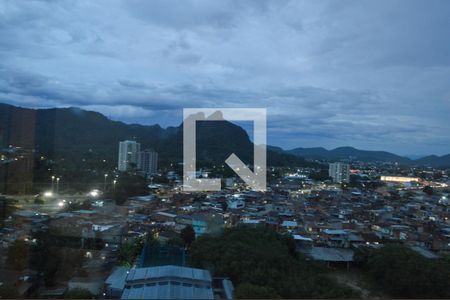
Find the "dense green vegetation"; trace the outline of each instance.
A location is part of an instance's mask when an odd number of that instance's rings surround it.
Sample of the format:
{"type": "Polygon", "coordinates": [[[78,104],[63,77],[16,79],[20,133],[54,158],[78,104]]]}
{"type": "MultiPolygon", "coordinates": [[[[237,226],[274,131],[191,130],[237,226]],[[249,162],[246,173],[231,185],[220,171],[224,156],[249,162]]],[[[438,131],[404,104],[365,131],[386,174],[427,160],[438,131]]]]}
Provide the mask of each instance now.
{"type": "Polygon", "coordinates": [[[16,240],[8,249],[6,263],[6,265],[12,269],[21,271],[25,269],[29,266],[30,252],[29,245],[25,241],[21,240],[16,240]]]}
{"type": "Polygon", "coordinates": [[[195,240],[196,236],[195,237],[195,232],[192,226],[190,224],[183,229],[181,230],[180,237],[182,240],[185,246],[189,247],[195,240]]]}
{"type": "Polygon", "coordinates": [[[141,238],[137,238],[132,242],[124,242],[121,246],[118,259],[118,264],[122,266],[131,267],[136,259],[141,253],[144,246],[145,241],[141,238]]]}
{"type": "Polygon", "coordinates": [[[379,249],[375,250],[362,249],[357,253],[356,258],[363,269],[374,288],[382,293],[391,297],[406,298],[450,298],[450,261],[447,259],[427,259],[407,247],[396,245],[388,245],[379,249]]]}
{"type": "Polygon", "coordinates": [[[328,170],[326,167],[312,172],[311,173],[309,176],[310,178],[314,180],[321,181],[329,180],[330,178],[329,173],[328,175],[328,170]]]}
{"type": "Polygon", "coordinates": [[[94,296],[89,290],[81,288],[74,288],[69,290],[64,294],[64,298],[67,299],[89,299],[94,297],[94,296]]]}
{"type": "Polygon", "coordinates": [[[265,286],[257,285],[249,283],[241,283],[234,291],[234,297],[238,299],[276,299],[281,297],[279,295],[274,288],[265,286]]]}
{"type": "Polygon", "coordinates": [[[37,241],[32,245],[22,240],[16,240],[8,249],[6,263],[7,269],[22,271],[26,269],[36,270],[42,277],[46,286],[50,286],[59,280],[67,280],[74,276],[87,276],[78,272],[84,260],[84,255],[85,251],[79,249],[59,247],[51,235],[44,233],[39,233],[31,237],[37,241]]]}
{"type": "Polygon", "coordinates": [[[327,269],[303,258],[295,252],[295,246],[292,239],[265,228],[253,228],[242,226],[226,230],[219,236],[203,236],[192,243],[190,250],[190,262],[192,266],[211,270],[215,276],[228,276],[236,286],[235,296],[241,298],[340,298],[359,297],[358,293],[347,287],[340,285],[327,275],[327,269]]]}
{"type": "Polygon", "coordinates": [[[148,189],[146,181],[142,176],[134,175],[123,173],[117,180],[116,186],[114,190],[109,191],[106,196],[110,197],[114,200],[117,205],[121,205],[130,197],[148,194],[148,189]]]}
{"type": "Polygon", "coordinates": [[[15,212],[16,209],[15,204],[16,201],[9,199],[5,198],[7,197],[0,196],[0,228],[3,228],[4,226],[4,221],[15,212]]]}
{"type": "MultiPolygon", "coordinates": [[[[209,269],[216,276],[225,276],[230,278],[235,285],[235,298],[337,298],[360,297],[358,293],[346,286],[342,286],[332,279],[331,270],[322,265],[307,260],[295,252],[295,247],[291,238],[262,227],[256,228],[242,226],[226,230],[219,236],[203,236],[192,243],[190,250],[190,262],[192,266],[209,269]]],[[[355,267],[361,270],[361,279],[364,286],[372,290],[374,295],[382,295],[386,297],[403,298],[450,298],[450,258],[428,259],[407,247],[400,245],[387,245],[378,249],[364,248],[358,249],[355,254],[355,267]]]]}
{"type": "Polygon", "coordinates": [[[0,299],[19,299],[20,297],[19,292],[18,292],[16,287],[12,285],[1,285],[0,288],[0,299]]]}

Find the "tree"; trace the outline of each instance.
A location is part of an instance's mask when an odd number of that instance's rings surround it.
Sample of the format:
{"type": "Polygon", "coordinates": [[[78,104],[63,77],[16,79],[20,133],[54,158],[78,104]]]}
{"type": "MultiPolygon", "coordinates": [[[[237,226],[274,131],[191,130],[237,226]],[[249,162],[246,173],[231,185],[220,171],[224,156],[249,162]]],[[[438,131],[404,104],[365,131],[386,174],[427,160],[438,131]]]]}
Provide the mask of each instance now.
{"type": "Polygon", "coordinates": [[[64,294],[64,298],[67,299],[90,299],[94,297],[94,296],[89,290],[81,288],[74,288],[69,290],[64,294]]]}
{"type": "Polygon", "coordinates": [[[41,205],[45,203],[45,201],[40,197],[36,197],[34,200],[34,204],[38,204],[41,205]]]}
{"type": "Polygon", "coordinates": [[[119,265],[126,266],[131,266],[136,258],[141,253],[144,246],[144,242],[143,238],[137,238],[132,242],[127,242],[123,243],[120,249],[118,259],[119,265]]]}
{"type": "Polygon", "coordinates": [[[6,285],[1,285],[0,288],[0,299],[19,299],[20,297],[19,293],[15,287],[14,286],[6,285]]]}
{"type": "Polygon", "coordinates": [[[184,243],[185,244],[183,240],[179,237],[176,236],[169,239],[168,240],[166,244],[167,246],[176,247],[183,247],[184,243]]]}
{"type": "Polygon", "coordinates": [[[354,251],[354,264],[359,267],[364,269],[365,267],[366,269],[367,265],[370,253],[371,253],[371,249],[369,247],[365,247],[364,246],[360,247],[357,247],[354,251]]]}
{"type": "Polygon", "coordinates": [[[3,228],[4,226],[4,220],[9,216],[13,214],[16,209],[14,202],[16,201],[5,198],[7,197],[1,196],[0,196],[0,228],[3,228]]]}
{"type": "Polygon", "coordinates": [[[8,248],[7,265],[8,265],[14,269],[20,271],[26,269],[29,265],[29,257],[30,259],[29,251],[29,247],[25,241],[21,240],[17,240],[8,248]]]}
{"type": "Polygon", "coordinates": [[[195,232],[192,226],[191,225],[187,225],[184,229],[181,230],[180,236],[184,243],[187,247],[190,247],[191,245],[195,240],[195,232]]]}
{"type": "Polygon", "coordinates": [[[124,242],[121,247],[118,258],[119,264],[123,266],[131,266],[133,262],[134,256],[134,248],[132,244],[127,242],[124,242]]]}
{"type": "Polygon", "coordinates": [[[410,249],[403,246],[395,245],[388,245],[380,249],[375,250],[369,255],[368,262],[368,274],[374,284],[385,293],[393,297],[408,298],[450,298],[450,263],[444,260],[436,259],[431,260],[424,257],[410,249]]]}
{"type": "Polygon", "coordinates": [[[152,183],[155,184],[168,184],[170,182],[168,178],[167,180],[167,177],[158,175],[153,175],[151,178],[152,183]]]}
{"type": "Polygon", "coordinates": [[[118,178],[115,189],[111,195],[113,199],[117,205],[121,205],[130,197],[147,194],[148,190],[147,184],[145,180],[142,176],[128,174],[124,173],[118,178]]]}
{"type": "Polygon", "coordinates": [[[227,201],[223,201],[222,203],[221,201],[221,205],[222,209],[224,212],[227,211],[228,207],[228,205],[227,201]]]}
{"type": "Polygon", "coordinates": [[[422,191],[428,195],[428,196],[432,196],[434,192],[433,188],[432,187],[427,185],[427,186],[424,187],[422,191]]]}
{"type": "Polygon", "coordinates": [[[310,178],[317,181],[323,181],[331,179],[328,173],[328,169],[323,168],[318,171],[313,171],[309,174],[309,178],[310,178]]]}
{"type": "Polygon", "coordinates": [[[340,285],[326,274],[326,269],[300,256],[292,250],[292,239],[279,234],[273,230],[263,227],[254,228],[245,226],[240,226],[233,228],[225,229],[221,235],[217,236],[203,235],[191,244],[189,258],[192,266],[212,270],[215,276],[224,276],[230,278],[236,286],[240,287],[237,291],[235,297],[255,298],[259,297],[308,298],[359,297],[358,293],[351,289],[340,285]]]}
{"type": "Polygon", "coordinates": [[[273,288],[247,283],[243,283],[236,287],[233,294],[234,298],[239,299],[276,299],[281,298],[276,292],[273,288]]]}
{"type": "Polygon", "coordinates": [[[126,201],[128,197],[128,196],[125,190],[123,189],[119,189],[113,193],[112,198],[114,201],[116,205],[123,205],[126,201]]]}

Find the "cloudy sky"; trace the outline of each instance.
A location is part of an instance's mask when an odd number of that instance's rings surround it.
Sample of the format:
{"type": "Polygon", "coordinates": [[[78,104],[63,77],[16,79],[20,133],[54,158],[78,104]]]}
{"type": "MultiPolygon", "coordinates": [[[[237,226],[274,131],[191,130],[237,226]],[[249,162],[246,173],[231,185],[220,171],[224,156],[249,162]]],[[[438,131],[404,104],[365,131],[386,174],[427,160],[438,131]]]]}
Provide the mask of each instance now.
{"type": "Polygon", "coordinates": [[[450,2],[444,0],[348,1],[167,1],[114,1],[32,1],[0,0],[0,102],[29,107],[60,107],[75,106],[104,113],[110,118],[130,123],[177,125],[182,121],[182,107],[266,107],[268,112],[268,143],[286,148],[321,146],[328,148],[349,145],[364,149],[386,150],[402,154],[450,154],[450,2]]]}

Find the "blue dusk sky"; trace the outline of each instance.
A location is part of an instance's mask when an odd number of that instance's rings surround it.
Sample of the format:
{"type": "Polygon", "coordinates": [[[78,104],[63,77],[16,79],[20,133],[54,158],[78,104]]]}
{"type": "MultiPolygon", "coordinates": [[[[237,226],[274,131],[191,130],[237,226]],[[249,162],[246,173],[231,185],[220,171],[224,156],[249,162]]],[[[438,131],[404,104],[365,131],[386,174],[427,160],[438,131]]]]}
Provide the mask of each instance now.
{"type": "Polygon", "coordinates": [[[364,149],[385,150],[401,154],[450,154],[450,1],[441,0],[325,1],[188,1],[157,0],[149,1],[94,1],[34,1],[0,0],[0,102],[26,107],[39,108],[73,106],[100,112],[113,119],[133,123],[175,126],[181,124],[183,107],[265,107],[268,113],[268,142],[285,148],[322,146],[328,148],[351,146],[364,149]]]}

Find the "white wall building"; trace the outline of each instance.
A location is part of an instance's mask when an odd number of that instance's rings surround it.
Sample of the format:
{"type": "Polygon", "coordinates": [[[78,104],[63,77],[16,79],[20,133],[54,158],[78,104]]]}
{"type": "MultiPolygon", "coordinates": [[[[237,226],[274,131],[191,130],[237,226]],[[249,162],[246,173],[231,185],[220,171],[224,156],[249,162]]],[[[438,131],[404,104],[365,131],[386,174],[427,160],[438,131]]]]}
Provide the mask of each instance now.
{"type": "Polygon", "coordinates": [[[125,140],[127,141],[121,141],[119,144],[118,166],[118,170],[123,172],[129,170],[132,164],[138,165],[139,156],[140,150],[140,143],[139,143],[135,141],[125,140]]]}
{"type": "Polygon", "coordinates": [[[349,181],[350,168],[349,164],[338,162],[334,163],[330,163],[329,166],[329,176],[333,178],[333,182],[340,183],[348,183],[349,181]]]}

